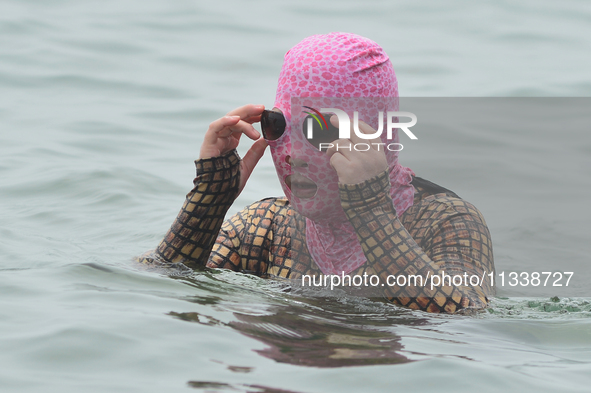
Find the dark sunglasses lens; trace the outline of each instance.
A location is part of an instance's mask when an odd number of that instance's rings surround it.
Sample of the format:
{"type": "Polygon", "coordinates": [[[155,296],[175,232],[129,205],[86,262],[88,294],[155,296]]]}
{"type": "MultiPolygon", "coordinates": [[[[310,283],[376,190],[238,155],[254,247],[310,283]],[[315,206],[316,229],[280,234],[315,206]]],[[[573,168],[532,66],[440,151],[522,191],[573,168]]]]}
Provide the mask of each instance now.
{"type": "Polygon", "coordinates": [[[283,134],[285,132],[286,124],[285,118],[282,113],[277,112],[273,111],[264,110],[261,116],[261,128],[263,136],[266,140],[275,140],[280,138],[283,134]]]}

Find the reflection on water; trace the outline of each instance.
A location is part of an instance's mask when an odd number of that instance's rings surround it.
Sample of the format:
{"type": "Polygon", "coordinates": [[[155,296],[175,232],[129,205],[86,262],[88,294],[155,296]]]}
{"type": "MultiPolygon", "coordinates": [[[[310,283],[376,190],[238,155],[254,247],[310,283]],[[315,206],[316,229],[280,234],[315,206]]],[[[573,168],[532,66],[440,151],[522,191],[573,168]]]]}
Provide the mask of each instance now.
{"type": "Polygon", "coordinates": [[[291,390],[287,390],[269,387],[260,385],[248,384],[230,384],[217,382],[199,381],[189,381],[188,386],[206,391],[218,392],[223,391],[233,391],[231,392],[241,391],[247,393],[298,393],[291,390]]]}
{"type": "Polygon", "coordinates": [[[312,367],[335,367],[386,364],[397,364],[411,361],[400,353],[402,347],[399,337],[391,332],[378,330],[373,320],[368,326],[350,324],[344,321],[331,320],[291,307],[277,307],[274,314],[261,316],[243,314],[235,312],[234,316],[239,320],[225,323],[195,312],[178,313],[172,311],[168,314],[180,319],[206,325],[224,325],[232,328],[247,336],[258,340],[266,344],[268,348],[256,351],[261,355],[279,362],[312,367]]]}

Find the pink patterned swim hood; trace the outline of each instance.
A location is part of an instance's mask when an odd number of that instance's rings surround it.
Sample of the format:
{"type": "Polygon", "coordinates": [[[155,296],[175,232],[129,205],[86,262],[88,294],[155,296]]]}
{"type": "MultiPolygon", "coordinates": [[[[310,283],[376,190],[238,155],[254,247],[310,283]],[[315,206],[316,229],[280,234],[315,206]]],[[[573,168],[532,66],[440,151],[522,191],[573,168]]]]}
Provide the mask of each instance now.
{"type": "MultiPolygon", "coordinates": [[[[345,33],[330,33],[325,35],[314,35],[303,40],[286,53],[279,79],[276,97],[274,106],[283,111],[287,126],[284,134],[276,141],[268,141],[273,159],[283,190],[295,210],[306,217],[306,238],[311,255],[324,274],[347,274],[363,264],[366,260],[354,230],[341,207],[338,189],[338,177],[327,155],[308,143],[302,131],[303,106],[316,107],[340,107],[353,119],[353,111],[358,111],[359,119],[378,129],[378,111],[398,110],[398,86],[393,66],[383,49],[373,41],[357,35],[345,33]],[[295,172],[313,181],[318,187],[314,197],[298,198],[286,184],[285,178],[295,172]],[[290,166],[287,156],[301,160],[305,165],[290,166]]],[[[389,167],[390,181],[390,195],[399,216],[413,204],[414,189],[410,183],[414,174],[411,170],[398,164],[398,152],[384,148],[389,167]]],[[[396,131],[389,141],[385,131],[381,137],[385,144],[398,142],[396,131]]]]}

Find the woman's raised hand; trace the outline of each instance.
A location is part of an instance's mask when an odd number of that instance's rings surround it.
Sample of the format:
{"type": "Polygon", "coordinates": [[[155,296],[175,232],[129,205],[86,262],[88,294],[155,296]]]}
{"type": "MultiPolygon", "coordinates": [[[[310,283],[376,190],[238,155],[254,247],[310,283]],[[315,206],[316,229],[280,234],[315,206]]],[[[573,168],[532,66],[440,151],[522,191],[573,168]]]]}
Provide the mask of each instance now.
{"type": "MultiPolygon", "coordinates": [[[[330,158],[330,164],[336,170],[340,183],[347,184],[354,184],[361,183],[381,173],[388,168],[388,164],[384,150],[384,145],[379,137],[370,140],[362,139],[351,129],[351,139],[340,139],[333,142],[331,147],[326,152],[330,158]],[[365,149],[359,150],[355,149],[352,145],[363,143],[365,149]],[[369,146],[366,151],[365,146],[369,146]]],[[[363,121],[359,121],[359,130],[365,134],[374,134],[375,130],[363,121]]],[[[336,116],[332,116],[330,120],[333,125],[338,126],[338,121],[336,116]]]]}
{"type": "Polygon", "coordinates": [[[220,156],[236,148],[239,144],[240,137],[244,134],[249,138],[255,141],[242,160],[240,166],[240,180],[239,193],[243,189],[254,168],[264,153],[267,143],[254,128],[252,124],[259,121],[262,113],[264,109],[264,105],[254,105],[250,104],[235,109],[231,111],[225,116],[212,122],[209,126],[204,138],[201,148],[199,159],[205,159],[220,156]]]}

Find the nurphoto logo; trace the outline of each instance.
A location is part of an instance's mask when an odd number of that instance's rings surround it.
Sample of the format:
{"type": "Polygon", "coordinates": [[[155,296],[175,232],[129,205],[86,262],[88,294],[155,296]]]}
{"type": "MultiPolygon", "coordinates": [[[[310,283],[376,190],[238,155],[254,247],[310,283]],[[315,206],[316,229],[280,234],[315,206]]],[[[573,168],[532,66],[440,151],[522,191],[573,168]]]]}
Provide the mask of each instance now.
{"type": "MultiPolygon", "coordinates": [[[[336,108],[321,108],[320,111],[308,106],[302,106],[312,112],[304,111],[310,117],[306,117],[305,132],[306,138],[311,141],[320,139],[314,136],[314,119],[321,131],[327,131],[333,127],[326,119],[323,113],[334,113],[338,119],[338,139],[351,139],[351,122],[347,113],[343,110],[336,108]]],[[[387,140],[394,140],[393,133],[397,128],[403,131],[410,139],[414,140],[418,139],[409,128],[417,124],[417,116],[410,112],[388,111],[386,115],[386,134],[387,140]],[[400,117],[410,118],[410,121],[404,122],[399,121],[400,117]]],[[[379,151],[382,147],[391,151],[402,151],[403,145],[397,142],[385,143],[381,142],[361,143],[356,143],[348,145],[338,145],[334,146],[333,143],[325,141],[318,143],[318,149],[322,151],[335,146],[337,150],[345,150],[368,151],[373,145],[379,151]]],[[[353,111],[353,130],[356,136],[365,140],[369,140],[380,138],[384,131],[384,111],[378,112],[378,129],[373,133],[363,133],[359,128],[359,115],[358,111],[353,111]]]]}

